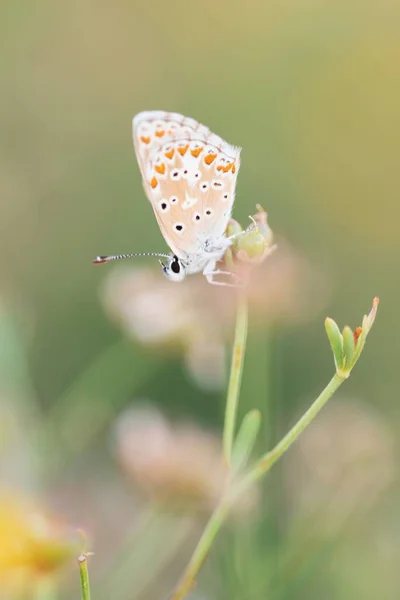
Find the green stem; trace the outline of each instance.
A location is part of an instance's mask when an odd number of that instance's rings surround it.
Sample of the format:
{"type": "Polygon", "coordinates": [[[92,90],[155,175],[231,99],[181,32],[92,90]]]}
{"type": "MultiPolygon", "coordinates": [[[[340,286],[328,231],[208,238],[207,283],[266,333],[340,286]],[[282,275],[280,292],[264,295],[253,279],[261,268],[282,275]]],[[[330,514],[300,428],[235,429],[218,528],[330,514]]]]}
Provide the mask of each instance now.
{"type": "Polygon", "coordinates": [[[229,505],[222,502],[211,517],[202,535],[193,555],[185,572],[173,595],[170,600],[182,600],[191,591],[195,584],[195,579],[207,556],[214,540],[222,525],[225,519],[229,509],[229,505]]]}
{"type": "Polygon", "coordinates": [[[340,386],[346,379],[335,373],[331,380],[311,406],[275,447],[260,458],[256,465],[240,482],[233,492],[234,499],[249,487],[260,479],[289,448],[296,440],[303,431],[313,420],[319,412],[340,386]]]}
{"type": "Polygon", "coordinates": [[[229,495],[219,506],[210,519],[185,572],[171,600],[183,600],[193,587],[198,573],[201,568],[220,529],[231,507],[240,495],[261,478],[295,441],[302,432],[312,421],[345,379],[336,374],[306,412],[292,428],[272,450],[263,456],[252,470],[234,487],[229,495]]]}
{"type": "Polygon", "coordinates": [[[237,410],[246,344],[248,324],[248,310],[247,303],[244,293],[239,293],[237,301],[237,310],[235,334],[231,363],[230,377],[229,381],[226,405],[223,436],[223,445],[224,455],[228,465],[231,463],[232,452],[236,422],[237,410]]]}
{"type": "Polygon", "coordinates": [[[90,600],[90,592],[89,577],[87,565],[87,554],[81,554],[78,558],[79,567],[80,571],[81,589],[81,600],[90,600]]]}

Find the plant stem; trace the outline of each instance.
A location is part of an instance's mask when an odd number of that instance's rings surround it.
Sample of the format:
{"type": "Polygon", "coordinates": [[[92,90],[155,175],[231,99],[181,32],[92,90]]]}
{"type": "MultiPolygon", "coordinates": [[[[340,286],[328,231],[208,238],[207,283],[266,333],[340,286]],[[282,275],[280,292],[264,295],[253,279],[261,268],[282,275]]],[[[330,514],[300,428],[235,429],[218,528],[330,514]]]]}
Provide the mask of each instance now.
{"type": "Polygon", "coordinates": [[[237,303],[236,323],[233,349],[232,354],[230,375],[227,396],[224,425],[223,438],[223,449],[226,462],[230,467],[236,422],[238,402],[245,351],[246,346],[248,323],[248,309],[245,294],[242,292],[238,294],[237,303]]]}
{"type": "Polygon", "coordinates": [[[221,503],[211,517],[202,535],[193,555],[185,572],[173,595],[170,600],[182,600],[191,591],[195,584],[195,579],[207,556],[214,540],[224,521],[230,506],[226,503],[221,503]]]}
{"type": "Polygon", "coordinates": [[[225,498],[211,517],[198,544],[187,568],[171,600],[182,600],[191,591],[194,586],[197,575],[202,566],[204,561],[208,554],[213,542],[221,527],[231,507],[240,495],[260,479],[285,452],[294,442],[302,432],[312,421],[345,379],[336,374],[307,411],[274,448],[260,459],[254,468],[233,487],[229,496],[225,498]]]}
{"type": "Polygon", "coordinates": [[[273,449],[260,458],[256,465],[250,471],[240,482],[233,492],[234,499],[262,477],[273,465],[289,448],[296,440],[303,431],[313,420],[319,412],[340,386],[346,379],[335,373],[331,380],[311,406],[273,449]]]}
{"type": "Polygon", "coordinates": [[[78,558],[79,567],[80,571],[81,589],[81,600],[90,600],[90,592],[89,577],[87,565],[87,554],[81,554],[78,558]]]}

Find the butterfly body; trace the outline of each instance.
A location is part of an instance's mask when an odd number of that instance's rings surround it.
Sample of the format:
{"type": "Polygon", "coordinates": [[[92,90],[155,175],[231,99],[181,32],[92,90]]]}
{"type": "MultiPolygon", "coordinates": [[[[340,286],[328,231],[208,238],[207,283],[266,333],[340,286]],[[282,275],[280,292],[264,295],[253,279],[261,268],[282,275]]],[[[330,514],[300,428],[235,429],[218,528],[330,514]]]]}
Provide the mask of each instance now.
{"type": "Polygon", "coordinates": [[[188,255],[176,254],[185,268],[187,274],[195,274],[207,270],[207,267],[211,269],[212,265],[221,260],[227,248],[231,245],[231,241],[224,234],[218,239],[207,237],[202,238],[200,234],[198,244],[198,245],[194,252],[188,255]]]}
{"type": "Polygon", "coordinates": [[[216,263],[220,260],[231,243],[225,233],[231,214],[235,196],[236,180],[240,165],[240,148],[233,146],[193,119],[178,114],[159,111],[145,111],[135,116],[133,120],[133,141],[146,195],[151,204],[163,237],[173,253],[167,265],[163,265],[164,273],[179,282],[185,274],[203,273],[211,283],[216,283],[213,279],[216,263]],[[180,270],[176,278],[171,270],[171,265],[180,270]]]}

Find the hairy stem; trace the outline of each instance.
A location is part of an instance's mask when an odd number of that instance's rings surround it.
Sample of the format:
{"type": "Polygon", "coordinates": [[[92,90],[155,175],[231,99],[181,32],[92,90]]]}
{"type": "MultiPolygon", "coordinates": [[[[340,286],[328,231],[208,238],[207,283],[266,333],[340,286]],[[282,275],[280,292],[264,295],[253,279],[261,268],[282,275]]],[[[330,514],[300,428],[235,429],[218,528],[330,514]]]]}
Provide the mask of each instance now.
{"type": "Polygon", "coordinates": [[[90,600],[90,591],[89,578],[87,564],[87,554],[81,554],[78,558],[79,567],[80,571],[81,589],[81,600],[90,600]]]}

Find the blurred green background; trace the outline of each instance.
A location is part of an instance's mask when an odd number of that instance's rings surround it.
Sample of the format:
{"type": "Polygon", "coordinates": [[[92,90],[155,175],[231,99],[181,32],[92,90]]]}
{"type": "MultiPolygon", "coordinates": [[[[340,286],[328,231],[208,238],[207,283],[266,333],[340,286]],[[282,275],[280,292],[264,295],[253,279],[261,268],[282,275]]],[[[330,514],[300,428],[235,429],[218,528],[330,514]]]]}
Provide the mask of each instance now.
{"type": "MultiPolygon", "coordinates": [[[[321,295],[320,308],[302,323],[257,328],[251,333],[244,375],[241,411],[260,406],[264,416],[263,449],[279,437],[329,380],[334,366],[322,322],[327,313],[341,324],[358,325],[377,294],[381,300],[379,315],[359,365],[335,401],[344,409],[339,419],[329,406],[321,426],[334,427],[331,439],[323,429],[314,449],[320,462],[316,467],[311,459],[304,473],[291,463],[307,457],[307,447],[295,446],[265,483],[258,517],[232,525],[220,536],[194,597],[248,600],[261,598],[286,599],[398,598],[400,590],[398,566],[400,521],[397,464],[399,328],[396,313],[399,295],[400,217],[398,159],[400,152],[400,5],[392,0],[286,0],[282,1],[124,2],[10,2],[0,4],[0,199],[0,404],[3,417],[1,467],[2,483],[39,497],[92,535],[96,557],[92,562],[95,598],[102,597],[101,572],[115,561],[128,520],[134,523],[138,502],[132,503],[109,447],[114,417],[138,398],[147,398],[173,417],[188,417],[213,430],[222,427],[224,391],[202,391],[187,375],[179,353],[154,352],[129,338],[105,314],[100,291],[113,266],[93,267],[91,261],[96,254],[166,250],[142,186],[131,143],[131,118],[138,111],[156,109],[176,111],[195,118],[229,141],[243,147],[234,216],[244,223],[258,201],[267,209],[271,228],[321,273],[321,283],[313,286],[312,295],[321,295]],[[321,490],[325,464],[334,469],[337,449],[351,447],[351,458],[357,459],[358,424],[365,419],[377,434],[361,432],[369,459],[380,455],[382,461],[356,496],[335,477],[321,490]],[[350,496],[355,501],[338,511],[337,505],[350,496]],[[374,480],[388,468],[385,484],[374,480]],[[314,499],[303,498],[316,485],[314,499]]],[[[185,563],[199,532],[191,533],[172,559],[142,585],[128,571],[114,598],[165,598],[185,563]]],[[[175,521],[142,535],[128,552],[131,565],[175,538],[175,521]]],[[[78,593],[74,573],[62,584],[78,593]]]]}

